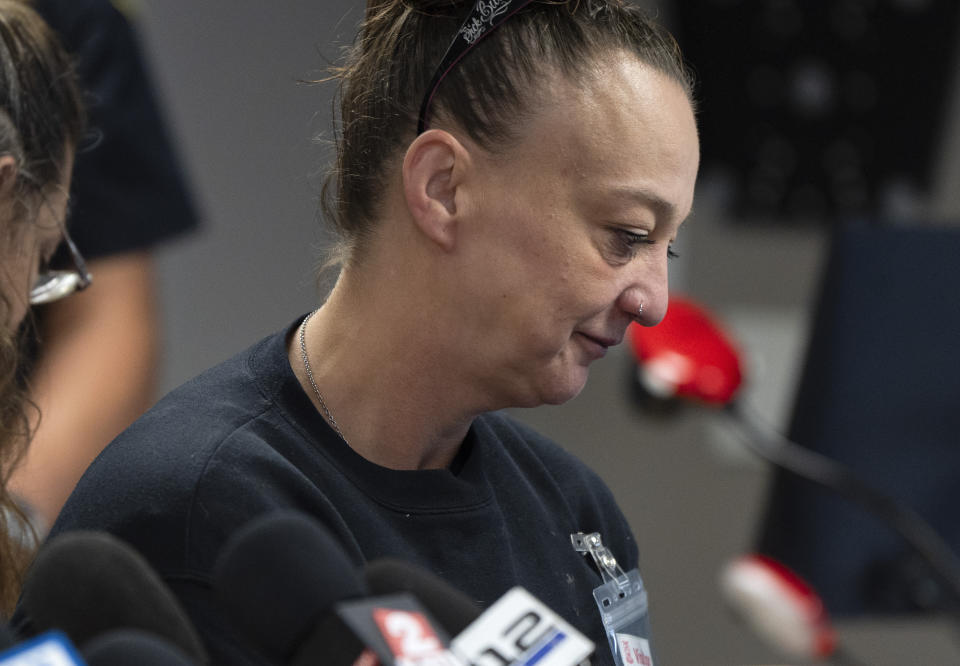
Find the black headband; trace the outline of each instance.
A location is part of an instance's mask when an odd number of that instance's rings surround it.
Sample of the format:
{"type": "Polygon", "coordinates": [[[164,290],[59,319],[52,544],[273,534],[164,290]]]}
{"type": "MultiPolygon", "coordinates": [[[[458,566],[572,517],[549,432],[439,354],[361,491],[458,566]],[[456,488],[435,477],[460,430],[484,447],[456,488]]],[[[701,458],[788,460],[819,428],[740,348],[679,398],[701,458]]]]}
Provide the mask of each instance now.
{"type": "Polygon", "coordinates": [[[477,0],[440,62],[428,87],[419,111],[417,134],[421,134],[428,128],[429,112],[434,97],[441,82],[460,60],[469,53],[478,42],[490,34],[505,21],[534,0],[477,0]]]}

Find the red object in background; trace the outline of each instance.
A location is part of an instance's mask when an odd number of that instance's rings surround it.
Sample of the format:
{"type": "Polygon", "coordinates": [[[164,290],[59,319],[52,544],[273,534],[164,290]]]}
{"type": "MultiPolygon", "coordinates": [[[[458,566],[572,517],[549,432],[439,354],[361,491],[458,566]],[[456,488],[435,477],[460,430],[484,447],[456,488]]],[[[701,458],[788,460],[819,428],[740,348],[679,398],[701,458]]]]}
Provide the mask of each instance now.
{"type": "Polygon", "coordinates": [[[730,403],[742,382],[740,355],[732,341],[702,308],[682,297],[672,296],[663,321],[654,327],[645,327],[633,322],[628,330],[629,343],[638,365],[638,379],[647,391],[659,398],[687,398],[721,406],[730,403]]]}
{"type": "Polygon", "coordinates": [[[837,636],[822,602],[816,591],[790,569],[778,561],[764,555],[754,554],[739,557],[727,564],[720,576],[721,593],[727,604],[768,644],[791,657],[817,660],[829,658],[837,652],[837,636]]]}

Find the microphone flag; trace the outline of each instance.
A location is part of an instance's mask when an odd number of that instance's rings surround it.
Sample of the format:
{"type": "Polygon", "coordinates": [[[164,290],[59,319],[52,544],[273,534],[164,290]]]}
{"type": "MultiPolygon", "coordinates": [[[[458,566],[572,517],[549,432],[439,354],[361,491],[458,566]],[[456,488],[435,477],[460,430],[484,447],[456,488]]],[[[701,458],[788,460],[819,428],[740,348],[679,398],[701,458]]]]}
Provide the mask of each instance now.
{"type": "Polygon", "coordinates": [[[513,587],[452,641],[452,650],[474,666],[504,666],[508,664],[518,666],[572,666],[582,663],[594,650],[596,645],[522,587],[513,587]]]}
{"type": "Polygon", "coordinates": [[[354,631],[363,644],[377,656],[382,664],[398,666],[462,666],[463,662],[451,654],[447,648],[450,642],[449,637],[440,624],[430,617],[429,612],[409,593],[364,598],[338,603],[336,612],[348,627],[354,631]]]}
{"type": "Polygon", "coordinates": [[[54,630],[46,632],[27,641],[20,643],[6,651],[0,653],[0,666],[87,666],[63,631],[54,630]]]}

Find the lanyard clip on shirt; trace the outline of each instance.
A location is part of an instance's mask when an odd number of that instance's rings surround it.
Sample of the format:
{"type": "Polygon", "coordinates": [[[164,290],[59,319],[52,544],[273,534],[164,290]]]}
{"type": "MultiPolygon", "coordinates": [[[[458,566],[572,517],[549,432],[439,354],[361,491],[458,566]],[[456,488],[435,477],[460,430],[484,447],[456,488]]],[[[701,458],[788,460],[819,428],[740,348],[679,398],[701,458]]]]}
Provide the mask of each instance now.
{"type": "Polygon", "coordinates": [[[591,556],[603,581],[592,593],[605,628],[610,648],[617,666],[653,666],[654,659],[650,644],[650,628],[647,593],[637,568],[625,573],[611,551],[603,545],[601,535],[597,533],[578,533],[570,534],[573,548],[584,555],[591,556]]]}
{"type": "Polygon", "coordinates": [[[620,566],[610,550],[603,545],[601,535],[595,532],[588,534],[580,532],[570,535],[573,547],[578,553],[589,554],[592,558],[605,583],[614,582],[622,591],[627,591],[629,587],[629,580],[627,575],[620,566]]]}

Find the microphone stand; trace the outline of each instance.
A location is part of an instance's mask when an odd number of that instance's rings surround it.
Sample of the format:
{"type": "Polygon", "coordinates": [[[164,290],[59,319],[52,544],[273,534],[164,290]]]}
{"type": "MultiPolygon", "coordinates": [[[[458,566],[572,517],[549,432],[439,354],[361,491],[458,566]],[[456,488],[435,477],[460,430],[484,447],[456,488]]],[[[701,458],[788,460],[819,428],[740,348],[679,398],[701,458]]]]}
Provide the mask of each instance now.
{"type": "Polygon", "coordinates": [[[960,627],[960,558],[923,517],[905,505],[858,479],[851,470],[836,460],[797,444],[751,415],[743,407],[730,402],[724,409],[742,430],[744,444],[757,456],[778,467],[832,491],[872,513],[897,532],[918,555],[928,564],[953,601],[948,612],[960,627]]]}

